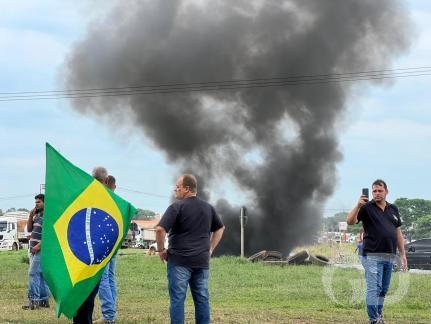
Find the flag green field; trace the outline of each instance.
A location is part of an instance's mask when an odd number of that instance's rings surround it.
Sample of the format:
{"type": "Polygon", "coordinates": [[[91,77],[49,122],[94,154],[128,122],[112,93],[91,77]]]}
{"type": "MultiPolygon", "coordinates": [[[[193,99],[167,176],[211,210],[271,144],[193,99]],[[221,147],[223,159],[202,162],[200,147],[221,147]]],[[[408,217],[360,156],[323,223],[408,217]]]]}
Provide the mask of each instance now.
{"type": "Polygon", "coordinates": [[[122,241],[126,235],[132,218],[137,210],[128,202],[121,198],[91,176],[71,163],[47,143],[46,148],[46,162],[45,201],[41,256],[43,273],[57,304],[56,312],[58,317],[63,313],[68,318],[73,317],[80,306],[85,300],[100,280],[105,266],[120,247],[122,241]]]}

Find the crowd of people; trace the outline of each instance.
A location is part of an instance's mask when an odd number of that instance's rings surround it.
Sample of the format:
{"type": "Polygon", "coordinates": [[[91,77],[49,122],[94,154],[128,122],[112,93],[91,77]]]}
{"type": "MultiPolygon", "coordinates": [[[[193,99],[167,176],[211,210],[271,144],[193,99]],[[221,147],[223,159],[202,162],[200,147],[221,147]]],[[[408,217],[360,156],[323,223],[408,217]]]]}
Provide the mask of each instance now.
{"type": "MultiPolygon", "coordinates": [[[[184,174],[178,180],[174,190],[177,201],[169,206],[156,229],[158,252],[163,263],[167,262],[167,270],[170,301],[170,311],[171,323],[184,323],[184,304],[188,287],[190,287],[194,302],[196,323],[210,323],[210,311],[208,285],[209,275],[209,259],[222,237],[224,230],[224,225],[212,205],[197,197],[197,180],[192,174],[184,174]],[[164,244],[167,233],[169,233],[169,249],[165,248],[164,244]]],[[[35,310],[41,307],[50,307],[49,302],[50,293],[49,288],[44,279],[40,261],[40,252],[42,248],[42,234],[44,203],[45,196],[40,194],[35,197],[35,207],[30,211],[27,226],[28,231],[31,232],[29,246],[29,254],[30,258],[28,290],[28,303],[21,307],[26,310],[35,310]]],[[[116,314],[117,296],[115,271],[116,267],[116,256],[114,255],[106,265],[101,279],[79,308],[73,319],[73,324],[111,324],[116,322],[116,314]],[[93,314],[95,299],[99,295],[102,317],[93,322],[93,314]]],[[[116,179],[103,167],[96,167],[93,171],[93,177],[111,191],[116,191],[116,179]]]]}
{"type": "MultiPolygon", "coordinates": [[[[201,324],[210,322],[210,311],[208,286],[209,274],[209,259],[223,236],[224,226],[214,207],[197,196],[197,180],[192,174],[186,174],[179,177],[175,186],[175,202],[168,207],[156,228],[157,251],[162,262],[167,263],[167,274],[170,303],[169,311],[171,323],[184,323],[184,304],[188,287],[190,289],[195,307],[195,322],[201,324]],[[165,247],[166,234],[169,238],[169,249],[165,247]]],[[[356,205],[347,216],[347,224],[352,225],[362,222],[362,227],[358,248],[361,262],[365,270],[366,288],[366,306],[370,324],[384,323],[383,312],[384,300],[390,286],[392,271],[397,249],[402,269],[407,269],[407,261],[404,249],[404,239],[401,230],[401,220],[397,207],[386,201],[388,190],[386,183],[379,179],[372,183],[372,201],[362,194],[356,205]]],[[[42,240],[42,233],[45,198],[43,194],[35,195],[35,207],[30,211],[27,226],[28,231],[31,232],[29,244],[28,301],[22,308],[26,310],[34,310],[41,307],[49,308],[50,291],[44,279],[41,267],[40,252],[43,247],[42,240]]],[[[115,254],[107,264],[100,281],[80,307],[72,322],[78,324],[103,323],[115,323],[117,298],[115,269],[116,259],[115,254]],[[99,294],[102,317],[93,322],[94,300],[99,294]]],[[[116,188],[116,179],[103,167],[98,167],[93,170],[93,177],[114,192],[116,188]]]]}

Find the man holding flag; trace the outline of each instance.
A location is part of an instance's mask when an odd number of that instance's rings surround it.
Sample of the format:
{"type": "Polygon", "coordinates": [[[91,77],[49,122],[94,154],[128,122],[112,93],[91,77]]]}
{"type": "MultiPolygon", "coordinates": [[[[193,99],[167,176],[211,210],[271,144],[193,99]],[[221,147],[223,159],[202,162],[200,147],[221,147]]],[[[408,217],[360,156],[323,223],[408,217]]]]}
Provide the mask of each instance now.
{"type": "Polygon", "coordinates": [[[53,296],[57,304],[56,312],[58,317],[63,313],[68,319],[74,317],[74,323],[91,323],[91,315],[94,305],[94,298],[97,293],[97,287],[106,265],[116,253],[127,232],[130,222],[136,211],[132,205],[109,190],[101,183],[100,179],[96,179],[75,166],[58,153],[52,146],[46,143],[46,167],[45,212],[43,232],[44,244],[42,251],[42,269],[53,296]]]}

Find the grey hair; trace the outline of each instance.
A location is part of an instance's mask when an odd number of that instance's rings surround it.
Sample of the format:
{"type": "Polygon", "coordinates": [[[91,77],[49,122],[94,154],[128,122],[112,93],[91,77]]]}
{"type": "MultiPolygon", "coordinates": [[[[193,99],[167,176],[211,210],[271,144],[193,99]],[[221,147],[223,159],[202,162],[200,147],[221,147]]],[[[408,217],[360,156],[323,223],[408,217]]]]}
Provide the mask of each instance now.
{"type": "Polygon", "coordinates": [[[108,172],[106,168],[101,166],[99,166],[94,168],[92,174],[95,179],[103,183],[104,183],[107,176],[108,176],[108,172]]]}

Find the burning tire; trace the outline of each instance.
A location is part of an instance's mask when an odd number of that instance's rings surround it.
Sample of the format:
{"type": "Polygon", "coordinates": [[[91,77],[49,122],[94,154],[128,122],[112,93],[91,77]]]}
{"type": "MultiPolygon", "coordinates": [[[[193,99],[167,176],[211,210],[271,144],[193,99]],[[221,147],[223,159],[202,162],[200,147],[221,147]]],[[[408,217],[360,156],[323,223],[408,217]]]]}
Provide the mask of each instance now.
{"type": "Polygon", "coordinates": [[[263,261],[281,261],[282,259],[282,253],[277,251],[269,251],[263,250],[259,252],[254,254],[247,259],[252,262],[263,261]]]}
{"type": "Polygon", "coordinates": [[[266,256],[265,261],[281,261],[282,259],[282,253],[277,251],[267,251],[267,255],[266,256]]]}
{"type": "Polygon", "coordinates": [[[267,252],[266,250],[263,250],[254,254],[248,258],[248,261],[255,262],[264,260],[265,257],[267,252]]]}
{"type": "Polygon", "coordinates": [[[302,265],[306,264],[306,261],[310,256],[308,252],[309,251],[303,250],[287,258],[287,260],[286,260],[288,264],[302,265]]]}
{"type": "Polygon", "coordinates": [[[310,255],[308,261],[309,259],[310,263],[315,265],[322,266],[326,266],[330,264],[328,259],[326,257],[318,255],[310,255]]]}

